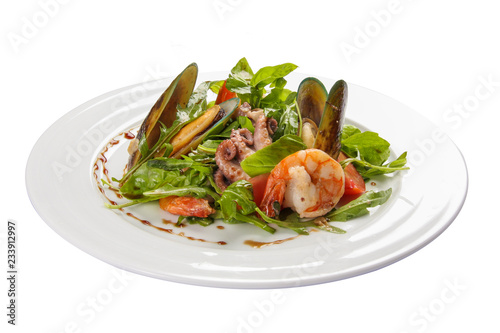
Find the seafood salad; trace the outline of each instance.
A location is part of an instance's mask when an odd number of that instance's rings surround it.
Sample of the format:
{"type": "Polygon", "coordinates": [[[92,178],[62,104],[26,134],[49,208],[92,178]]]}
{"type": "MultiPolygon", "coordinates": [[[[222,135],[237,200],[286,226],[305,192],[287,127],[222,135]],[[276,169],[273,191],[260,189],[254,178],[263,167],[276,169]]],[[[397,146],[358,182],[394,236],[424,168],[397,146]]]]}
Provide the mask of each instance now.
{"type": "Polygon", "coordinates": [[[390,144],[375,132],[363,131],[351,125],[343,125],[347,106],[348,87],[345,81],[339,80],[328,91],[319,79],[306,77],[295,90],[287,89],[285,77],[298,67],[290,63],[265,67],[254,72],[246,59],[242,58],[232,69],[227,77],[220,80],[202,82],[195,88],[198,71],[197,64],[191,64],[178,75],[153,106],[128,148],[129,159],[121,179],[101,180],[103,184],[126,198],[127,202],[106,204],[107,208],[116,209],[152,201],[158,201],[158,208],[179,216],[177,223],[208,226],[218,219],[228,223],[250,223],[272,234],[279,228],[288,228],[300,234],[308,234],[312,228],[338,233],[345,232],[331,223],[337,221],[346,221],[369,213],[369,208],[384,204],[392,193],[391,189],[376,191],[367,189],[365,183],[374,177],[406,169],[406,151],[390,162],[390,144]]]}

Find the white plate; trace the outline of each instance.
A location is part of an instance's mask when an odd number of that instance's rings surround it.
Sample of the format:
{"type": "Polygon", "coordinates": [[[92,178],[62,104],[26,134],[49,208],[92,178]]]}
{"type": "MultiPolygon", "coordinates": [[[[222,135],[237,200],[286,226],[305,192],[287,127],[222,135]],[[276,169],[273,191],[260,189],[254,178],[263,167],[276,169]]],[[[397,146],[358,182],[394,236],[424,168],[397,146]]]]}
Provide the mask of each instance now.
{"type": "MultiPolygon", "coordinates": [[[[98,97],[76,108],[54,123],[39,139],[33,149],[27,164],[26,180],[29,196],[37,212],[50,227],[71,243],[86,252],[117,267],[144,275],[177,282],[217,287],[262,288],[292,287],[328,282],[351,277],[378,269],[395,262],[422,248],[445,230],[458,214],[465,200],[467,189],[467,170],[461,153],[450,139],[423,117],[395,100],[350,83],[347,111],[347,121],[378,133],[392,144],[393,158],[403,152],[408,151],[411,170],[375,180],[374,189],[393,188],[393,194],[388,202],[367,216],[335,225],[346,230],[346,234],[316,232],[280,244],[259,248],[253,248],[244,244],[244,240],[269,241],[291,237],[293,233],[286,229],[271,235],[253,226],[244,224],[228,225],[217,223],[205,228],[193,224],[181,229],[162,223],[162,219],[170,219],[167,213],[161,212],[155,203],[134,207],[127,211],[158,226],[172,230],[172,234],[160,231],[124,214],[104,207],[104,198],[98,190],[93,174],[94,162],[108,142],[118,135],[138,125],[172,79],[166,79],[126,87],[98,97]],[[187,237],[206,240],[214,243],[186,239],[187,237]],[[216,244],[223,240],[225,245],[216,244]]],[[[127,140],[123,138],[107,152],[109,175],[119,178],[125,164],[127,140]]],[[[295,90],[304,75],[290,74],[287,86],[295,90]]],[[[198,81],[225,78],[225,73],[211,73],[199,76],[198,81]]],[[[335,81],[323,79],[325,86],[330,87],[335,81]]],[[[102,168],[96,171],[101,176],[102,168]]]]}

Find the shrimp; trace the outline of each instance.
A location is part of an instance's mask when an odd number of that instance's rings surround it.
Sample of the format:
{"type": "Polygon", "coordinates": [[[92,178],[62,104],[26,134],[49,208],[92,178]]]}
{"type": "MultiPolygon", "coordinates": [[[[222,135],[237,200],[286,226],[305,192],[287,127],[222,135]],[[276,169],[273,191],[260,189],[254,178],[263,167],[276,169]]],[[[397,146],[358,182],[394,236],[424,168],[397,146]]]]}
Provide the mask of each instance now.
{"type": "Polygon", "coordinates": [[[160,208],[172,214],[186,216],[208,217],[211,214],[215,213],[215,210],[209,205],[208,200],[202,198],[186,197],[173,196],[169,196],[159,200],[160,208]]]}
{"type": "Polygon", "coordinates": [[[326,153],[318,149],[305,149],[297,152],[287,157],[277,164],[271,172],[267,182],[264,196],[260,208],[269,216],[273,218],[276,214],[274,205],[276,201],[283,208],[288,207],[297,212],[301,218],[312,218],[321,216],[333,209],[343,195],[345,186],[345,179],[343,170],[339,163],[332,158],[326,153]]]}

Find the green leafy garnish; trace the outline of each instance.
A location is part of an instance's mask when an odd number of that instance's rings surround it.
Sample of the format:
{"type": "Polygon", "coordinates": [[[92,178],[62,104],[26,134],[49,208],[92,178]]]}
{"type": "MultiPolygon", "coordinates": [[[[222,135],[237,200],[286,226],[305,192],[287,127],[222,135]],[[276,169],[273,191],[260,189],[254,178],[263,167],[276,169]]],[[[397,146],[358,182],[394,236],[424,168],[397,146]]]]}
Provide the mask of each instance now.
{"type": "Polygon", "coordinates": [[[251,177],[270,172],[282,159],[300,150],[307,149],[301,138],[295,135],[286,135],[270,145],[261,149],[244,159],[241,163],[243,170],[251,177]]]}
{"type": "Polygon", "coordinates": [[[403,170],[407,170],[410,168],[404,166],[407,161],[406,159],[407,153],[405,152],[395,160],[389,163],[380,166],[371,164],[367,162],[360,159],[354,158],[347,158],[339,163],[344,167],[351,163],[355,164],[359,173],[360,173],[363,178],[370,178],[377,175],[392,173],[396,171],[403,170]]]}
{"type": "Polygon", "coordinates": [[[342,221],[342,222],[358,217],[368,214],[369,212],[367,208],[375,207],[384,203],[389,199],[392,193],[392,189],[390,188],[384,191],[368,191],[366,192],[356,199],[338,208],[333,210],[324,216],[326,218],[330,221],[342,221]]]}
{"type": "Polygon", "coordinates": [[[274,88],[282,90],[284,88],[281,79],[297,68],[296,65],[289,63],[273,66],[263,67],[254,74],[246,58],[242,58],[231,71],[231,72],[226,82],[226,88],[230,91],[237,93],[242,102],[248,102],[253,108],[257,108],[261,107],[261,101],[266,94],[265,87],[273,83],[274,88]]]}
{"type": "Polygon", "coordinates": [[[367,131],[366,132],[354,134],[341,141],[342,145],[342,149],[348,156],[355,157],[359,151],[359,153],[363,160],[374,165],[382,165],[390,155],[390,143],[381,138],[376,132],[367,131]]]}
{"type": "Polygon", "coordinates": [[[407,158],[406,160],[407,153],[405,152],[392,162],[385,163],[390,155],[390,144],[384,139],[374,132],[368,131],[363,132],[359,129],[352,125],[346,125],[343,127],[341,140],[342,150],[348,157],[348,158],[339,163],[345,168],[350,163],[354,164],[359,173],[366,179],[378,175],[392,173],[396,171],[410,169],[406,166],[407,158]]]}

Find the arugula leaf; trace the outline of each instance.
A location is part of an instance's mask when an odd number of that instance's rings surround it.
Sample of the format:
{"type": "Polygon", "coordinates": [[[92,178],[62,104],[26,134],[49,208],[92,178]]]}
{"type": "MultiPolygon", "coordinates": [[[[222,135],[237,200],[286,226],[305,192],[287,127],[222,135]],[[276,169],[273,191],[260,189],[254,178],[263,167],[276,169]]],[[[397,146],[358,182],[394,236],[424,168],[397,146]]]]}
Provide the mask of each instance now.
{"type": "Polygon", "coordinates": [[[257,216],[253,215],[244,215],[238,212],[236,212],[235,217],[236,220],[247,223],[252,224],[272,234],[276,231],[276,230],[260,219],[257,216]]]}
{"type": "Polygon", "coordinates": [[[273,136],[273,140],[277,140],[285,135],[293,134],[297,134],[299,129],[299,115],[294,106],[288,105],[281,113],[278,123],[279,124],[277,129],[273,136]]]}
{"type": "Polygon", "coordinates": [[[111,209],[119,209],[127,207],[138,204],[154,201],[156,201],[164,197],[165,196],[150,196],[148,197],[143,197],[136,199],[134,199],[122,204],[112,205],[114,204],[105,203],[105,207],[111,209]]]}
{"type": "Polygon", "coordinates": [[[240,212],[241,214],[246,215],[253,213],[256,207],[254,200],[252,189],[252,185],[247,181],[241,180],[230,184],[223,193],[219,201],[221,208],[222,215],[224,220],[229,220],[235,218],[238,211],[238,206],[241,207],[240,212]]]}
{"type": "Polygon", "coordinates": [[[205,141],[197,147],[197,150],[208,154],[215,154],[218,146],[223,140],[211,140],[211,139],[205,141]]]}
{"type": "Polygon", "coordinates": [[[185,221],[190,224],[198,224],[205,227],[213,223],[214,223],[214,218],[210,217],[203,218],[201,217],[192,216],[188,216],[186,217],[182,217],[181,223],[183,221],[185,221]]]}
{"type": "Polygon", "coordinates": [[[308,226],[307,223],[303,224],[298,218],[298,215],[296,215],[297,219],[295,221],[293,214],[291,214],[292,218],[291,218],[287,220],[280,220],[273,218],[269,217],[263,212],[258,208],[255,208],[256,212],[260,215],[262,219],[268,223],[273,223],[280,227],[291,229],[299,234],[304,235],[309,235],[309,233],[306,227],[308,226]]]}
{"type": "Polygon", "coordinates": [[[288,214],[280,214],[279,219],[269,217],[263,212],[258,208],[256,208],[257,213],[261,216],[262,219],[269,223],[273,223],[280,227],[290,229],[302,235],[309,235],[308,227],[315,228],[334,233],[345,233],[344,230],[330,225],[325,218],[321,217],[313,220],[309,219],[301,219],[297,213],[290,210],[288,214]]]}
{"type": "Polygon", "coordinates": [[[120,189],[120,193],[127,198],[132,199],[137,199],[144,196],[145,192],[150,192],[160,188],[165,185],[172,186],[176,188],[182,188],[188,186],[198,187],[207,185],[208,177],[212,175],[213,170],[211,166],[207,166],[203,161],[196,161],[188,156],[181,160],[161,157],[151,160],[141,166],[120,189]],[[191,166],[185,171],[181,171],[188,166],[191,166]]]}
{"type": "Polygon", "coordinates": [[[300,150],[307,149],[301,138],[295,135],[286,135],[270,145],[257,151],[243,160],[240,165],[247,174],[251,177],[270,172],[282,159],[300,150]]]}
{"type": "Polygon", "coordinates": [[[232,184],[223,192],[219,201],[223,220],[227,223],[234,223],[243,222],[255,225],[262,229],[271,233],[275,233],[275,229],[269,226],[263,221],[256,217],[254,214],[257,207],[254,201],[251,182],[241,180],[232,184]]]}
{"type": "Polygon", "coordinates": [[[390,155],[390,144],[376,133],[368,131],[364,132],[352,125],[344,125],[341,138],[342,151],[349,157],[339,163],[345,168],[349,163],[353,163],[360,174],[366,179],[378,175],[386,174],[401,170],[406,170],[410,168],[405,167],[407,153],[405,152],[392,162],[384,164],[390,155]]]}
{"type": "Polygon", "coordinates": [[[178,170],[191,167],[195,161],[191,160],[182,159],[168,158],[164,157],[162,158],[158,158],[151,160],[147,162],[147,166],[153,168],[159,168],[167,171],[178,170]]]}
{"type": "Polygon", "coordinates": [[[189,185],[181,187],[176,187],[170,184],[166,184],[161,187],[154,190],[144,192],[143,195],[147,197],[153,196],[156,197],[160,196],[164,197],[173,196],[191,196],[197,198],[203,198],[209,195],[216,199],[220,198],[218,194],[213,191],[207,186],[197,186],[189,185]]]}
{"type": "Polygon", "coordinates": [[[375,192],[376,191],[368,191],[366,192],[356,199],[341,207],[333,210],[324,216],[324,217],[330,221],[339,221],[343,222],[354,218],[369,214],[368,208],[374,207],[382,204],[386,202],[390,197],[392,193],[392,189],[390,187],[388,190],[375,192]]]}
{"type": "Polygon", "coordinates": [[[378,175],[386,174],[401,170],[408,170],[410,167],[404,167],[407,161],[406,157],[408,152],[405,152],[395,160],[391,162],[381,166],[373,165],[365,161],[359,159],[353,158],[349,158],[339,162],[344,169],[350,162],[356,165],[358,171],[363,178],[369,178],[378,175]]]}

